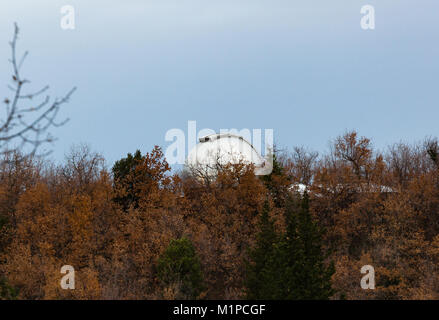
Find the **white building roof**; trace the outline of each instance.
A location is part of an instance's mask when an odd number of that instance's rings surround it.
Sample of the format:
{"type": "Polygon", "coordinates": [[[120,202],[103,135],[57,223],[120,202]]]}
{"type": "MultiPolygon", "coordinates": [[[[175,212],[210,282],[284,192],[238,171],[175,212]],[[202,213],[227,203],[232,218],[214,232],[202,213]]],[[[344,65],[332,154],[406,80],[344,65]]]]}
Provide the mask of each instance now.
{"type": "Polygon", "coordinates": [[[255,165],[255,175],[265,174],[268,163],[253,146],[253,145],[241,136],[229,133],[215,134],[208,135],[199,139],[200,143],[195,146],[190,152],[187,159],[187,166],[201,168],[214,174],[218,164],[221,165],[225,165],[228,163],[236,164],[241,162],[255,165]]]}

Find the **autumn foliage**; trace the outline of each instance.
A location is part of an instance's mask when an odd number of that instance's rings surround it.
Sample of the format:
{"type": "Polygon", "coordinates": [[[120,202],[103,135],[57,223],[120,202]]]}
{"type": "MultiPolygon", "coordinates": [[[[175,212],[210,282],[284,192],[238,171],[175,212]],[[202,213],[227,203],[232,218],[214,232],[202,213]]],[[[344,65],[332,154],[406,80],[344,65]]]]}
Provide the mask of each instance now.
{"type": "MultiPolygon", "coordinates": [[[[84,146],[74,147],[62,165],[9,152],[0,162],[0,290],[4,298],[35,299],[176,299],[194,297],[201,299],[231,299],[246,298],[248,291],[247,262],[261,235],[261,216],[263,212],[273,231],[279,234],[288,234],[288,224],[285,219],[289,199],[301,200],[302,196],[296,187],[299,182],[307,186],[307,208],[316,227],[322,231],[320,240],[326,266],[333,265],[331,299],[439,299],[439,179],[438,142],[432,138],[415,145],[396,143],[384,151],[374,150],[370,140],[352,131],[334,139],[329,152],[322,155],[299,148],[276,154],[275,170],[270,176],[261,178],[254,175],[252,166],[237,164],[222,167],[214,179],[206,181],[189,172],[172,172],[159,147],[143,155],[139,152],[122,159],[109,169],[103,158],[84,146]],[[376,290],[364,290],[360,288],[361,267],[367,263],[375,267],[376,290]],[[73,265],[76,272],[76,290],[63,290],[60,286],[62,265],[73,265]],[[184,268],[172,263],[175,259],[182,262],[184,268]]],[[[304,272],[304,277],[312,273],[304,272]]]]}

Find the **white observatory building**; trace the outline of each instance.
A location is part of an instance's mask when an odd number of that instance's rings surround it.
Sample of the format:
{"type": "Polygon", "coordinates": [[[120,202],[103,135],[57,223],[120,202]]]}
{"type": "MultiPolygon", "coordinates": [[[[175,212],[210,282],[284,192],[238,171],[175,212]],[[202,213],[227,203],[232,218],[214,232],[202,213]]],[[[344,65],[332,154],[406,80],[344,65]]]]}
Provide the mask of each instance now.
{"type": "Polygon", "coordinates": [[[229,163],[234,164],[242,163],[253,164],[255,168],[255,175],[264,175],[270,173],[272,164],[268,161],[255,149],[253,145],[241,136],[230,133],[221,133],[219,134],[213,134],[205,136],[199,139],[199,143],[191,150],[188,156],[186,165],[190,168],[194,168],[206,173],[214,175],[216,172],[219,166],[223,166],[229,163]]]}

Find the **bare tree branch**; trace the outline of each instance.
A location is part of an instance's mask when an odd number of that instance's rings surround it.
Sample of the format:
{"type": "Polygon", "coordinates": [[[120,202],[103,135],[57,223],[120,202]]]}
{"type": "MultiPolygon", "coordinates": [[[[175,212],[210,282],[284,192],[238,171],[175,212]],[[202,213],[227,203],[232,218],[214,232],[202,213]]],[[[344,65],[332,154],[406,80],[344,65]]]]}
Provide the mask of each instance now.
{"type": "Polygon", "coordinates": [[[0,119],[0,153],[7,153],[19,149],[30,155],[36,155],[37,149],[44,144],[53,142],[55,139],[48,132],[50,128],[62,126],[70,120],[68,118],[58,122],[56,119],[59,111],[62,105],[68,102],[71,96],[75,92],[76,87],[70,90],[64,97],[51,100],[50,96],[46,96],[41,102],[36,103],[32,100],[39,97],[49,89],[49,86],[45,86],[39,90],[31,93],[23,93],[23,87],[31,81],[21,77],[20,70],[28,54],[27,50],[22,57],[17,63],[17,57],[16,48],[19,32],[18,24],[14,24],[14,36],[10,43],[11,49],[11,59],[9,59],[13,69],[12,80],[12,85],[7,86],[13,93],[13,98],[4,98],[5,110],[6,114],[4,119],[0,119]]]}

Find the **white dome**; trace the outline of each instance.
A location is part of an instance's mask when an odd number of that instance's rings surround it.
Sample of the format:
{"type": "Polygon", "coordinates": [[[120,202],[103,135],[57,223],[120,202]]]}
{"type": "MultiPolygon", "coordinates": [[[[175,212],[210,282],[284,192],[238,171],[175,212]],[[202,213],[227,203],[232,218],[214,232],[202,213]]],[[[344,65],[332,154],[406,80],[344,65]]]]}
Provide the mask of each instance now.
{"type": "Polygon", "coordinates": [[[308,190],[308,186],[304,184],[300,183],[295,183],[291,185],[290,184],[289,190],[292,191],[297,192],[302,195],[304,195],[308,190]]]}
{"type": "Polygon", "coordinates": [[[257,151],[250,143],[241,136],[226,133],[228,134],[212,134],[199,139],[200,143],[195,146],[190,152],[187,161],[187,166],[201,169],[210,174],[214,174],[218,165],[225,165],[229,163],[236,164],[241,162],[249,164],[254,164],[255,168],[255,175],[261,175],[266,174],[269,164],[257,151]]]}

